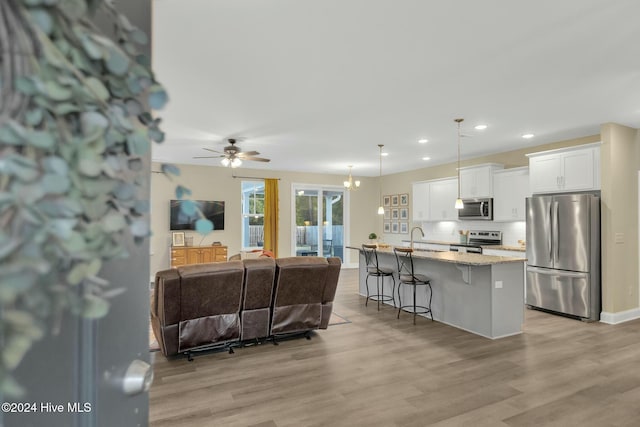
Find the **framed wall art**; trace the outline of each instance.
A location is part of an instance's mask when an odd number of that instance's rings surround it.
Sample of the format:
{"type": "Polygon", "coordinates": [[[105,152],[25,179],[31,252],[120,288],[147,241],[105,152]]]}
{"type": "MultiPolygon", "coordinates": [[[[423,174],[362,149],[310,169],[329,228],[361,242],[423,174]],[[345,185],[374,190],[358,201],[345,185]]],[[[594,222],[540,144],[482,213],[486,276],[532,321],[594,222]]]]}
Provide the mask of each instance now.
{"type": "Polygon", "coordinates": [[[389,196],[391,197],[391,206],[398,206],[399,202],[399,196],[397,194],[389,196]]]}
{"type": "Polygon", "coordinates": [[[390,233],[391,231],[391,223],[388,221],[384,221],[383,228],[383,232],[386,233],[390,233]]]}
{"type": "Polygon", "coordinates": [[[394,221],[394,222],[391,223],[391,232],[394,233],[398,233],[399,231],[399,223],[394,221]]]}
{"type": "Polygon", "coordinates": [[[408,208],[399,208],[399,219],[404,220],[408,220],[408,208]]]}
{"type": "Polygon", "coordinates": [[[409,204],[409,195],[408,193],[404,193],[399,195],[399,205],[402,206],[408,206],[409,204]]]}
{"type": "Polygon", "coordinates": [[[185,246],[185,232],[173,232],[172,235],[172,246],[181,247],[181,246],[185,246]]]}
{"type": "Polygon", "coordinates": [[[408,222],[400,222],[400,228],[399,232],[402,234],[407,234],[408,232],[408,222]]]}
{"type": "Polygon", "coordinates": [[[383,206],[386,207],[390,206],[391,204],[391,197],[392,196],[387,195],[383,196],[383,206]]]}

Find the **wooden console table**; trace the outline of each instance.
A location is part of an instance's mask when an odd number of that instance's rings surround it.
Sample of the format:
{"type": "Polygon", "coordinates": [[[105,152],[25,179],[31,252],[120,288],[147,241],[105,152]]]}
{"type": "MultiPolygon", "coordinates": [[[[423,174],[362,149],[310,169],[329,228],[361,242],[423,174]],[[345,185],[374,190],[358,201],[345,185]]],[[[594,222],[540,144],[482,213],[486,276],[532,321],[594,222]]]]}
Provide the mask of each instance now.
{"type": "Polygon", "coordinates": [[[196,264],[216,262],[227,261],[227,246],[216,245],[218,246],[204,246],[182,247],[171,247],[171,252],[170,263],[172,268],[190,264],[196,264]]]}

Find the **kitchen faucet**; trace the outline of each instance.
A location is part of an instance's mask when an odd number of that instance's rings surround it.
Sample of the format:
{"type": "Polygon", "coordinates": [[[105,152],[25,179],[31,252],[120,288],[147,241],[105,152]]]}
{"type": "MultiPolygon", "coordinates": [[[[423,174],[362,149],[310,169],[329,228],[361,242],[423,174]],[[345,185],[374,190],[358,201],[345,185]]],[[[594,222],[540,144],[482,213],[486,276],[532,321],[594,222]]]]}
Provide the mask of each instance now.
{"type": "Polygon", "coordinates": [[[412,250],[414,245],[413,238],[413,233],[416,229],[420,231],[423,238],[425,235],[423,229],[419,226],[415,226],[411,229],[410,236],[411,234],[410,247],[412,250]]]}

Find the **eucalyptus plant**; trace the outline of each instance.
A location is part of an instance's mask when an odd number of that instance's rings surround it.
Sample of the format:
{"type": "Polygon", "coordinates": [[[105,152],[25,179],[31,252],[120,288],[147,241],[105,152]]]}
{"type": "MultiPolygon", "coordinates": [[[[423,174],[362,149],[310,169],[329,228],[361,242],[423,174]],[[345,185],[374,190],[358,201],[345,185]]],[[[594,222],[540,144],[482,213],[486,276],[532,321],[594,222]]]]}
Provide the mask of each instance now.
{"type": "MultiPolygon", "coordinates": [[[[104,262],[127,255],[124,243],[129,236],[139,243],[149,235],[148,201],[141,191],[150,180],[145,164],[151,141],[162,142],[165,136],[151,111],[161,109],[168,99],[165,89],[156,80],[146,57],[138,53],[138,46],[147,43],[147,36],[118,11],[111,0],[0,0],[0,340],[0,392],[17,397],[22,391],[12,374],[34,342],[44,336],[64,310],[90,319],[104,316],[109,310],[109,297],[123,290],[114,289],[99,275],[104,262]],[[108,14],[114,24],[115,39],[108,37],[95,26],[92,19],[98,10],[108,14]]],[[[163,165],[162,173],[176,176],[180,171],[173,165],[163,165]]],[[[177,186],[177,197],[189,194],[187,189],[177,186]]],[[[210,225],[205,221],[200,224],[200,231],[209,231],[210,225]]]]}

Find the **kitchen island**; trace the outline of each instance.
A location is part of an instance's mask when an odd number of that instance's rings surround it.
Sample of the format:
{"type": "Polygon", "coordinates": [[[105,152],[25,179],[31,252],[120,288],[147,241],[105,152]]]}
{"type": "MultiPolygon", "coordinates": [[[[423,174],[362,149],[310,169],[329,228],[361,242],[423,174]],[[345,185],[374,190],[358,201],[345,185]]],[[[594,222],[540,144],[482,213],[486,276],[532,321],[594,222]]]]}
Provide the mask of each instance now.
{"type": "MultiPolygon", "coordinates": [[[[415,272],[426,275],[431,281],[433,296],[431,308],[434,320],[492,339],[505,337],[521,333],[524,316],[524,258],[507,257],[455,252],[442,252],[416,249],[413,253],[415,272]]],[[[396,260],[392,248],[378,248],[378,256],[380,267],[387,267],[397,271],[396,260]]],[[[366,264],[361,248],[349,247],[360,251],[359,264],[359,293],[366,297],[366,264]]],[[[408,304],[412,299],[412,291],[410,286],[402,286],[402,304],[408,304]]],[[[417,304],[422,306],[427,299],[425,287],[417,287],[417,304]]],[[[389,293],[392,281],[386,277],[385,282],[385,292],[389,293]]],[[[370,289],[374,291],[375,281],[370,279],[370,289]]]]}

